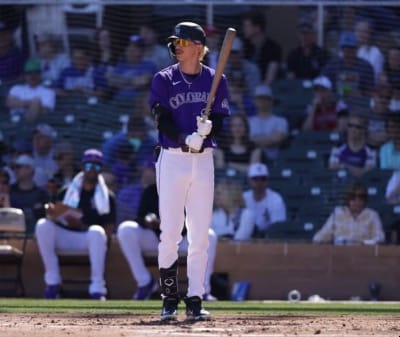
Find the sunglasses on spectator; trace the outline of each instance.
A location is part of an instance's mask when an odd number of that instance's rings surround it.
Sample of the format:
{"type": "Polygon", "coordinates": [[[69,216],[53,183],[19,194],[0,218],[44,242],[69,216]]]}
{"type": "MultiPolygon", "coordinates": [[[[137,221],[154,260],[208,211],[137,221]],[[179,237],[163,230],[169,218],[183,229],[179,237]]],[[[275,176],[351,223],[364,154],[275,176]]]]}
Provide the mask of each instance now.
{"type": "Polygon", "coordinates": [[[252,177],[251,180],[256,181],[266,181],[267,179],[267,177],[265,176],[255,176],[257,177],[252,177]]]}
{"type": "Polygon", "coordinates": [[[177,38],[172,41],[172,42],[174,46],[187,47],[193,44],[193,41],[188,40],[179,38],[177,38]]]}
{"type": "Polygon", "coordinates": [[[24,165],[16,164],[15,166],[14,164],[12,168],[15,170],[17,170],[24,167],[31,167],[28,165],[24,165]]]}
{"type": "Polygon", "coordinates": [[[360,130],[362,130],[366,128],[362,125],[350,123],[348,123],[347,126],[348,128],[352,128],[360,130]]]}
{"type": "Polygon", "coordinates": [[[349,199],[352,200],[358,199],[365,200],[367,199],[367,195],[363,193],[350,193],[349,195],[349,199]]]}
{"type": "Polygon", "coordinates": [[[93,170],[98,171],[100,171],[102,167],[102,165],[95,163],[88,162],[84,164],[84,170],[87,171],[93,170]]]}

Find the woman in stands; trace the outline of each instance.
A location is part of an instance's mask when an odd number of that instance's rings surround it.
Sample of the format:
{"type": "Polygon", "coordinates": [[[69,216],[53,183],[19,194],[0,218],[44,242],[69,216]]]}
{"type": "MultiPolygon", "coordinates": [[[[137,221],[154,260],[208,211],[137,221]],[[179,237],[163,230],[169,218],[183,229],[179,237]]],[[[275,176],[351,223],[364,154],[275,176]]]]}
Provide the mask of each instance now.
{"type": "Polygon", "coordinates": [[[382,226],[381,220],[378,212],[371,208],[367,207],[368,195],[366,186],[358,181],[349,185],[345,191],[345,205],[335,207],[324,225],[313,237],[313,242],[320,243],[333,243],[337,245],[346,244],[361,244],[372,245],[385,242],[385,235],[382,226]]]}

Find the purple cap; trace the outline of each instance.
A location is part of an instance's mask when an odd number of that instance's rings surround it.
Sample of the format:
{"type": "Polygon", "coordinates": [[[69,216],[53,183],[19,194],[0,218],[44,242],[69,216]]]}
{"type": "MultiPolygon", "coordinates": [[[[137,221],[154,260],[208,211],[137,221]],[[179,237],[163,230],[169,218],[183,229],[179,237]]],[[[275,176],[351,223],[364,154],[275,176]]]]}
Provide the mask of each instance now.
{"type": "Polygon", "coordinates": [[[89,149],[84,152],[82,160],[82,163],[91,162],[98,163],[102,165],[103,165],[104,161],[103,160],[103,156],[102,152],[96,149],[89,149]]]}

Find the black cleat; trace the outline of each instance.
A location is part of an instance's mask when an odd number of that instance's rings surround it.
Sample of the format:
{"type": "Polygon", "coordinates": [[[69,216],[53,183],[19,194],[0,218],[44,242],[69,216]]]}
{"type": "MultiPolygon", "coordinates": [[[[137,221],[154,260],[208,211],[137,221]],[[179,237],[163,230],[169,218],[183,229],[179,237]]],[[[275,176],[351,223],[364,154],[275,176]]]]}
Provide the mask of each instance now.
{"type": "Polygon", "coordinates": [[[177,312],[179,300],[177,297],[173,296],[165,296],[163,300],[163,305],[160,317],[161,321],[173,321],[177,319],[177,312]]]}
{"type": "Polygon", "coordinates": [[[194,321],[200,321],[209,320],[210,318],[210,313],[202,307],[202,301],[200,297],[196,296],[191,296],[193,297],[187,297],[184,299],[186,306],[186,312],[187,320],[194,321]]]}

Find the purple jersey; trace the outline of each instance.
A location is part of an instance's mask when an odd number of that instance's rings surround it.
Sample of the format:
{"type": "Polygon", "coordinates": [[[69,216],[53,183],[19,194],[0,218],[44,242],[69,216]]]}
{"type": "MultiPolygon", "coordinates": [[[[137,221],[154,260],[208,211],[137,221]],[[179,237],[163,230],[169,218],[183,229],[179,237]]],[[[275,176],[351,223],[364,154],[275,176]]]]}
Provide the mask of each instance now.
{"type": "MultiPolygon", "coordinates": [[[[196,116],[200,116],[206,105],[212,82],[215,70],[203,64],[201,73],[190,82],[184,79],[178,67],[178,64],[174,64],[160,71],[154,75],[152,82],[149,103],[151,108],[158,102],[163,106],[171,111],[173,120],[175,124],[183,135],[189,135],[197,130],[196,116]]],[[[228,91],[225,75],[221,80],[216,93],[214,102],[211,108],[212,113],[216,113],[228,116],[230,113],[228,99],[228,91]]],[[[174,148],[182,146],[169,138],[159,131],[159,142],[161,146],[174,148]]],[[[216,147],[215,140],[208,136],[204,142],[204,147],[216,147]]]]}

